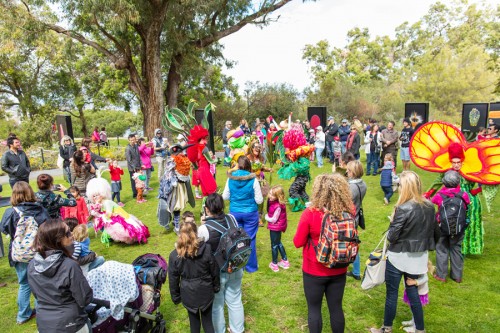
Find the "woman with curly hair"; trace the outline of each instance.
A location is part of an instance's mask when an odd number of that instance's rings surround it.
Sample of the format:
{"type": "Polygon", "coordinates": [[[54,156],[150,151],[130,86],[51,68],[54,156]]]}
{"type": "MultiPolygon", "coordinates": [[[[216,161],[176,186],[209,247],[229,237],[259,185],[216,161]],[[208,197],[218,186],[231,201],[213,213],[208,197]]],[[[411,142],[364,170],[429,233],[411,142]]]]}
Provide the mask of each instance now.
{"type": "Polygon", "coordinates": [[[215,332],[212,320],[212,307],[215,293],[220,290],[220,283],[219,268],[212,254],[211,246],[197,237],[197,228],[195,222],[186,222],[181,225],[179,236],[175,245],[176,248],[172,251],[169,257],[169,285],[172,301],[176,304],[182,303],[188,312],[191,333],[200,332],[201,325],[203,325],[204,332],[209,333],[215,332]]]}
{"type": "Polygon", "coordinates": [[[334,218],[341,219],[345,213],[352,213],[354,207],[351,197],[351,192],[347,181],[343,175],[335,173],[321,175],[315,178],[311,200],[311,204],[302,214],[293,241],[296,248],[303,247],[303,261],[302,266],[304,291],[308,308],[308,326],[310,332],[321,332],[323,327],[321,311],[323,296],[326,297],[330,315],[330,324],[333,333],[344,332],[345,324],[342,302],[346,280],[347,267],[341,268],[328,268],[321,263],[317,261],[315,249],[321,233],[323,217],[326,213],[330,213],[334,218]]]}

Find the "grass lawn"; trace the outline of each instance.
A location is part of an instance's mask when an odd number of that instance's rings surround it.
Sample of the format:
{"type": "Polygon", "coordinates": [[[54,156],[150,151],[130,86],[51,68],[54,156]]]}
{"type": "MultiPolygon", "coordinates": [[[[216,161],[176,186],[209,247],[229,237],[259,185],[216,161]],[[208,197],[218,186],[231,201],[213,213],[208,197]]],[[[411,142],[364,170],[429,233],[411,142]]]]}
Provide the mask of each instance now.
{"type": "MultiPolygon", "coordinates": [[[[498,223],[500,198],[496,197],[491,214],[483,210],[485,240],[484,255],[466,257],[463,283],[459,284],[449,280],[441,284],[430,277],[430,304],[424,308],[427,332],[500,332],[500,322],[498,312],[500,308],[500,294],[497,288],[500,280],[499,257],[500,227],[498,223]]],[[[307,332],[307,308],[302,286],[301,249],[295,249],[291,242],[301,213],[289,213],[288,230],[282,238],[291,266],[289,270],[276,273],[267,268],[271,258],[269,231],[265,228],[260,228],[257,238],[258,257],[260,268],[257,273],[243,275],[243,298],[246,320],[246,332],[307,332]]],[[[91,249],[109,260],[131,263],[137,256],[148,252],[159,253],[166,258],[173,249],[176,238],[174,233],[166,233],[156,220],[157,201],[155,190],[147,196],[148,202],[138,206],[132,199],[129,180],[124,176],[123,181],[122,201],[126,204],[125,209],[139,218],[150,228],[151,236],[147,244],[134,246],[114,244],[107,248],[91,233],[91,249]]],[[[358,281],[348,277],[343,304],[346,321],[346,332],[366,332],[367,328],[382,325],[385,299],[385,287],[381,286],[369,291],[362,290],[358,281]]],[[[383,193],[379,185],[379,176],[365,176],[364,179],[368,185],[368,191],[364,201],[364,207],[367,229],[361,232],[362,269],[369,253],[376,245],[382,233],[388,226],[388,218],[397,199],[397,193],[392,199],[391,205],[383,206],[383,193]]],[[[36,332],[36,323],[32,321],[22,326],[17,326],[15,321],[16,315],[17,279],[14,269],[10,267],[5,256],[0,261],[0,282],[8,282],[7,287],[1,288],[0,311],[0,332],[36,332]]],[[[162,291],[161,311],[167,320],[167,332],[189,332],[189,324],[186,310],[180,305],[176,306],[170,301],[167,284],[162,291]]],[[[409,307],[400,301],[394,327],[395,331],[403,332],[399,327],[400,321],[412,319],[409,307]]],[[[426,187],[435,179],[436,175],[418,170],[426,187]]],[[[311,168],[312,177],[329,171],[330,165],[326,164],[323,169],[318,169],[314,163],[311,168]]],[[[323,310],[324,332],[330,332],[327,308],[324,301],[323,310]]],[[[221,165],[218,169],[218,184],[222,187],[225,182],[225,170],[221,165]]],[[[274,173],[273,184],[281,184],[287,189],[292,181],[281,181],[274,173]]],[[[152,187],[158,189],[157,173],[153,172],[152,187]]],[[[199,218],[201,200],[197,200],[197,205],[193,210],[199,218]]],[[[9,195],[10,189],[6,184],[3,195],[9,195]]],[[[312,181],[308,186],[307,193],[311,193],[312,181]]],[[[4,237],[4,247],[10,243],[4,237]]],[[[430,255],[434,262],[434,252],[430,255]]],[[[60,177],[55,183],[62,182],[60,177]]],[[[400,297],[403,289],[401,285],[400,297]]]]}

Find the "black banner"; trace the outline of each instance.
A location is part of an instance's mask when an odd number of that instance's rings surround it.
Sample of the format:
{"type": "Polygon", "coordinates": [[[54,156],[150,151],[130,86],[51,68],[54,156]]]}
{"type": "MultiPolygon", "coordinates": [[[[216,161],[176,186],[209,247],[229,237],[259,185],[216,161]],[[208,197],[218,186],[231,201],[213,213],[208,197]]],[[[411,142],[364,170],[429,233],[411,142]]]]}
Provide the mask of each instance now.
{"type": "Polygon", "coordinates": [[[479,127],[487,127],[488,117],[488,103],[463,103],[461,130],[464,134],[469,132],[476,133],[479,131],[479,127]]]}
{"type": "Polygon", "coordinates": [[[327,122],[327,108],[324,106],[311,106],[313,107],[308,107],[307,117],[310,123],[311,127],[311,128],[315,129],[317,126],[321,126],[325,129],[327,122]]]}

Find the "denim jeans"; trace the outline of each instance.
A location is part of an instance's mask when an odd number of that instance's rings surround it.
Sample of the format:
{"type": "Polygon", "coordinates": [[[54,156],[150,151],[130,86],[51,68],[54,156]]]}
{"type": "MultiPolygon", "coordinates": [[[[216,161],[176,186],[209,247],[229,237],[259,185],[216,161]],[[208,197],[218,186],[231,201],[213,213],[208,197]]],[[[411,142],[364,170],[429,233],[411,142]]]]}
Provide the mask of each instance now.
{"type": "MultiPolygon", "coordinates": [[[[14,266],[18,279],[19,286],[17,304],[18,305],[17,322],[21,322],[25,321],[30,318],[33,310],[31,309],[30,304],[31,289],[28,283],[28,263],[16,262],[14,266]]],[[[35,301],[35,309],[36,307],[36,299],[35,301]]]]}
{"type": "Polygon", "coordinates": [[[384,197],[389,201],[393,194],[394,193],[393,190],[392,186],[381,186],[382,189],[384,193],[384,197]]]}
{"type": "Polygon", "coordinates": [[[220,272],[220,291],[216,293],[213,302],[212,319],[215,330],[216,333],[226,333],[226,324],[224,316],[224,304],[228,306],[229,326],[232,333],[240,333],[244,332],[244,310],[242,300],[242,291],[241,286],[242,284],[243,270],[240,270],[231,274],[220,272]]]}
{"type": "Polygon", "coordinates": [[[136,198],[137,196],[137,190],[135,184],[135,180],[132,178],[135,172],[134,170],[131,171],[129,170],[130,179],[132,192],[133,196],[133,198],[136,198]]]}
{"type": "Polygon", "coordinates": [[[324,148],[316,148],[315,152],[317,160],[317,163],[318,167],[322,167],[323,165],[323,157],[322,155],[324,148]]]}
{"type": "Polygon", "coordinates": [[[235,218],[239,226],[243,228],[251,239],[251,245],[252,251],[248,262],[246,266],[245,265],[245,270],[250,273],[256,272],[258,269],[258,264],[256,250],[256,238],[257,232],[259,228],[259,211],[247,213],[230,212],[235,218]]]}
{"type": "MultiPolygon", "coordinates": [[[[390,263],[390,260],[387,260],[385,276],[386,284],[386,299],[384,315],[384,326],[388,326],[391,327],[395,318],[398,300],[398,293],[401,279],[403,275],[406,282],[406,278],[418,279],[418,275],[413,275],[400,271],[390,263]]],[[[418,287],[414,285],[412,287],[405,284],[405,290],[410,301],[410,305],[414,320],[416,329],[419,330],[424,330],[424,319],[423,310],[418,292],[418,287]]]]}
{"type": "Polygon", "coordinates": [[[370,153],[368,154],[367,155],[367,175],[371,175],[371,171],[373,167],[373,174],[375,174],[378,172],[379,162],[379,154],[374,153],[370,153]]]}
{"type": "Polygon", "coordinates": [[[151,168],[147,169],[144,169],[146,177],[145,184],[145,189],[149,188],[149,185],[151,177],[151,168]]]}
{"type": "Polygon", "coordinates": [[[341,141],[341,152],[343,155],[346,151],[346,147],[347,141],[341,141]]]}
{"type": "Polygon", "coordinates": [[[278,252],[280,253],[282,260],[287,260],[287,257],[285,249],[281,241],[281,237],[282,233],[281,231],[276,231],[270,230],[271,249],[272,251],[272,262],[277,265],[278,259],[278,252]]]}
{"type": "Polygon", "coordinates": [[[325,142],[328,149],[328,158],[331,160],[329,161],[334,161],[334,141],[325,142]]]}
{"type": "Polygon", "coordinates": [[[227,144],[223,144],[224,152],[224,166],[230,166],[230,164],[226,162],[226,157],[227,159],[230,155],[230,149],[228,145],[227,144]]]}
{"type": "Polygon", "coordinates": [[[88,271],[92,271],[91,270],[96,268],[102,265],[105,261],[104,257],[102,256],[98,256],[94,261],[90,262],[88,267],[88,271]]]}

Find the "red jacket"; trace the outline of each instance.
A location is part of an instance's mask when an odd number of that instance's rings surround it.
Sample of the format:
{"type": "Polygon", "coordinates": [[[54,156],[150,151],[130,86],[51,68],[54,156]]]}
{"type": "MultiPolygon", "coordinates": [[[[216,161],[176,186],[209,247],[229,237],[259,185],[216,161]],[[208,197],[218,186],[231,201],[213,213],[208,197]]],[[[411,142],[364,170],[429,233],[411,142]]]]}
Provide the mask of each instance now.
{"type": "Polygon", "coordinates": [[[347,271],[347,267],[343,268],[328,268],[317,261],[316,254],[314,246],[317,245],[321,231],[322,223],[324,212],[318,210],[314,208],[306,208],[302,214],[297,229],[297,231],[293,239],[294,245],[298,248],[303,247],[303,260],[302,269],[305,273],[316,276],[329,276],[345,274],[347,271]],[[312,240],[310,245],[310,239],[312,240]]]}
{"type": "Polygon", "coordinates": [[[120,181],[121,179],[121,175],[123,175],[124,174],[123,169],[119,168],[115,168],[111,165],[109,165],[110,173],[111,177],[111,181],[120,181]]]}

